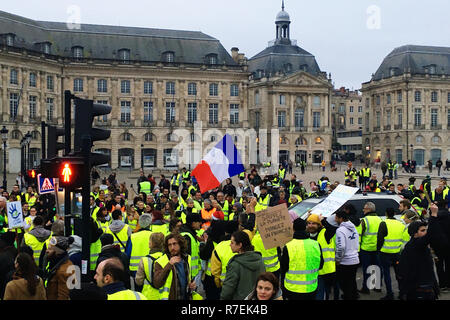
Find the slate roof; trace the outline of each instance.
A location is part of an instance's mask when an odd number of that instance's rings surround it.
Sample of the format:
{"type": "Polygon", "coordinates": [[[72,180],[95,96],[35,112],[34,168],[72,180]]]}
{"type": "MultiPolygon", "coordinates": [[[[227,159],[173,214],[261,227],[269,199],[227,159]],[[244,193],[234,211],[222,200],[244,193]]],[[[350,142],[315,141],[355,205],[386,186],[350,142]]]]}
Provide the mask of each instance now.
{"type": "Polygon", "coordinates": [[[289,74],[302,70],[303,65],[307,67],[305,71],[317,77],[321,72],[314,56],[310,53],[301,48],[296,45],[276,43],[278,44],[270,46],[253,57],[248,61],[249,71],[252,72],[257,78],[257,70],[264,70],[265,75],[273,76],[278,72],[289,74]],[[290,63],[290,69],[288,66],[290,63]]]}
{"type": "Polygon", "coordinates": [[[450,75],[450,47],[419,46],[417,45],[406,45],[394,49],[384,60],[374,75],[372,79],[376,81],[393,76],[397,76],[409,72],[413,75],[418,74],[422,75],[429,74],[430,66],[435,65],[435,74],[440,75],[450,75]],[[394,74],[391,76],[391,69],[394,69],[394,74]],[[426,69],[428,66],[428,72],[426,69]]]}
{"type": "Polygon", "coordinates": [[[0,11],[0,34],[6,34],[11,33],[15,35],[15,46],[36,50],[36,43],[51,42],[51,54],[66,57],[72,57],[72,47],[79,46],[84,47],[84,57],[96,59],[118,59],[118,49],[130,49],[130,60],[162,62],[162,53],[169,51],[175,52],[175,63],[185,63],[204,64],[206,55],[217,54],[217,65],[229,65],[236,66],[237,64],[217,39],[198,31],[171,30],[161,29],[85,24],[81,24],[79,29],[69,29],[66,23],[56,22],[37,21],[0,11]]]}

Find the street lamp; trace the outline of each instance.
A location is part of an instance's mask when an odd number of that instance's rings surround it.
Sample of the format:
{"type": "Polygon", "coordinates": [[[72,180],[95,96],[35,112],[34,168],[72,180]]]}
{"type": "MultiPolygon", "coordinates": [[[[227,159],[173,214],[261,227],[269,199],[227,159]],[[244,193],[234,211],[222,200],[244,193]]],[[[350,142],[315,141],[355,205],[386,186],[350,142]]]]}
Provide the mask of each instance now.
{"type": "Polygon", "coordinates": [[[22,137],[20,144],[21,148],[21,171],[22,177],[25,177],[25,151],[26,141],[25,137],[22,137]]]}
{"type": "Polygon", "coordinates": [[[3,152],[4,150],[3,157],[3,186],[6,191],[7,187],[6,170],[6,143],[8,139],[8,131],[4,125],[1,131],[0,129],[0,131],[3,144],[3,152]]]}

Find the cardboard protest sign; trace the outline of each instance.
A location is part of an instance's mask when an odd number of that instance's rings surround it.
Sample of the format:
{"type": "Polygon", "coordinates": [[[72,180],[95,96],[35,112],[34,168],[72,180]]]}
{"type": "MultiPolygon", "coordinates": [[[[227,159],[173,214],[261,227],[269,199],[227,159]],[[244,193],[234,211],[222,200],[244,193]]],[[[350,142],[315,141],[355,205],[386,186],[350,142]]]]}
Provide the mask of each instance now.
{"type": "Polygon", "coordinates": [[[311,209],[311,214],[315,214],[320,215],[321,213],[323,217],[328,217],[340,208],[344,204],[359,190],[358,188],[350,187],[340,184],[336,188],[326,199],[311,209]]]}
{"type": "Polygon", "coordinates": [[[23,227],[24,221],[21,202],[20,201],[16,201],[14,202],[7,202],[8,227],[10,229],[19,228],[23,227]]]}
{"type": "Polygon", "coordinates": [[[280,246],[281,247],[293,239],[293,226],[286,204],[282,204],[274,207],[270,207],[265,210],[255,212],[256,220],[256,224],[266,250],[280,246]]]}

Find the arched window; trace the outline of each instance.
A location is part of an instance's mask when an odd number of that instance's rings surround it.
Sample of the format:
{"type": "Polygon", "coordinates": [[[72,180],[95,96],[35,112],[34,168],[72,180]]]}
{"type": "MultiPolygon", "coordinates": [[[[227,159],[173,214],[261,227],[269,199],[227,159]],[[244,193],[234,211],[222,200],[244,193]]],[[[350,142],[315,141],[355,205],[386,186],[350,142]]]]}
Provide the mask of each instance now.
{"type": "Polygon", "coordinates": [[[173,63],[175,59],[175,53],[171,51],[168,51],[163,53],[163,61],[169,63],[173,63]]]}
{"type": "Polygon", "coordinates": [[[304,137],[300,137],[295,141],[295,145],[307,145],[307,141],[304,137]]]}
{"type": "Polygon", "coordinates": [[[145,142],[149,142],[153,141],[153,134],[148,132],[148,134],[147,132],[144,136],[144,140],[145,142]]]}
{"type": "Polygon", "coordinates": [[[218,59],[217,54],[208,54],[206,57],[206,64],[211,65],[216,65],[218,63],[218,59]]]}
{"type": "Polygon", "coordinates": [[[123,63],[129,63],[130,59],[130,50],[125,48],[124,49],[120,49],[118,52],[119,56],[119,60],[123,63]]]}
{"type": "Polygon", "coordinates": [[[76,46],[72,47],[72,56],[75,58],[80,59],[84,57],[83,47],[79,46],[76,46]]]}

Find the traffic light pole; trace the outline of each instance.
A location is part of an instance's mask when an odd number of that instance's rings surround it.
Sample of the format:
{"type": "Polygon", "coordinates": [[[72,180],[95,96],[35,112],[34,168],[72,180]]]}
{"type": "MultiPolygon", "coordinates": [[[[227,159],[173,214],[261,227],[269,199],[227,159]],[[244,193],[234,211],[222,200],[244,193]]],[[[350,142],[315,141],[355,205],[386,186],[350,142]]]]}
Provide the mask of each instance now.
{"type": "MultiPolygon", "coordinates": [[[[65,142],[64,155],[67,156],[70,154],[71,150],[71,105],[72,95],[70,91],[66,89],[65,94],[65,121],[64,126],[65,130],[64,141],[65,142]]],[[[69,188],[65,188],[64,205],[64,211],[65,235],[68,236],[72,234],[71,225],[71,192],[69,188]]]]}
{"type": "Polygon", "coordinates": [[[85,134],[82,138],[82,155],[84,159],[85,163],[85,169],[83,173],[85,177],[83,180],[82,193],[82,259],[82,282],[89,282],[90,256],[91,233],[90,220],[90,167],[91,169],[90,160],[90,156],[92,143],[91,142],[91,137],[85,134]]]}

